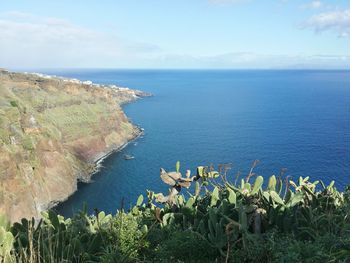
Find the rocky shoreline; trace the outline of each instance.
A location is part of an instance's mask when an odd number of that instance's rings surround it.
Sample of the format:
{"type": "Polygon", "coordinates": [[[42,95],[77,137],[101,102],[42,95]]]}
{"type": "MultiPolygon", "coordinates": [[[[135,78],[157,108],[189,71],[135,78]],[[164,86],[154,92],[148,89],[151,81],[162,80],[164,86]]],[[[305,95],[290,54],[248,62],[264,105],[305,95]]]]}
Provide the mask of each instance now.
{"type": "MultiPolygon", "coordinates": [[[[145,133],[144,132],[140,127],[136,126],[139,130],[138,134],[133,138],[128,141],[124,144],[119,147],[112,149],[111,148],[108,152],[102,153],[100,154],[93,163],[91,169],[91,170],[88,174],[88,176],[81,179],[78,178],[78,182],[87,183],[93,183],[92,178],[95,174],[99,172],[105,159],[106,159],[113,154],[120,152],[132,142],[136,140],[145,133]]],[[[52,209],[68,200],[71,196],[75,194],[79,189],[77,187],[76,191],[75,191],[68,195],[65,199],[50,203],[45,210],[52,209]]]]}
{"type": "Polygon", "coordinates": [[[77,181],[89,182],[92,176],[99,168],[103,160],[111,154],[119,150],[142,133],[142,129],[132,124],[120,106],[150,95],[141,91],[110,85],[95,84],[90,81],[82,81],[33,73],[15,73],[0,69],[0,214],[4,214],[14,222],[24,217],[40,217],[41,212],[64,201],[77,190],[77,181]]]}

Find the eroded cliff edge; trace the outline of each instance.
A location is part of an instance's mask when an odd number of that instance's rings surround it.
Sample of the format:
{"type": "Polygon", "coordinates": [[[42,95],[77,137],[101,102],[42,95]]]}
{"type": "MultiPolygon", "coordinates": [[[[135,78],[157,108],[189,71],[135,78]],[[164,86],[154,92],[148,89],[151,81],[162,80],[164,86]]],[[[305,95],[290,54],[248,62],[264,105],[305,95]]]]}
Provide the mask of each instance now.
{"type": "Polygon", "coordinates": [[[40,217],[40,212],[65,199],[77,190],[77,180],[88,181],[95,167],[96,160],[117,149],[138,135],[141,131],[136,126],[132,125],[123,112],[120,105],[148,95],[142,92],[113,86],[96,85],[92,83],[33,74],[15,73],[0,69],[0,213],[8,216],[11,221],[16,221],[23,217],[40,217]]]}

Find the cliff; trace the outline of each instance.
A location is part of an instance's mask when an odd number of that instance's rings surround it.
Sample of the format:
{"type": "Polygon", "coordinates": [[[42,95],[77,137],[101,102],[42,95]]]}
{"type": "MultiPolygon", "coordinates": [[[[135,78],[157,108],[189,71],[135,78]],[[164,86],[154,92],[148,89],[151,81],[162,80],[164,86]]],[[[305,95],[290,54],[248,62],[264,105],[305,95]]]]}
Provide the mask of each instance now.
{"type": "Polygon", "coordinates": [[[77,180],[88,181],[96,166],[95,162],[102,157],[120,147],[140,134],[140,129],[131,124],[121,109],[120,105],[134,100],[147,94],[134,90],[112,86],[95,85],[88,81],[84,82],[36,74],[14,73],[4,70],[0,70],[0,213],[8,216],[11,221],[15,221],[23,217],[39,217],[42,211],[65,199],[77,190],[77,180]]]}

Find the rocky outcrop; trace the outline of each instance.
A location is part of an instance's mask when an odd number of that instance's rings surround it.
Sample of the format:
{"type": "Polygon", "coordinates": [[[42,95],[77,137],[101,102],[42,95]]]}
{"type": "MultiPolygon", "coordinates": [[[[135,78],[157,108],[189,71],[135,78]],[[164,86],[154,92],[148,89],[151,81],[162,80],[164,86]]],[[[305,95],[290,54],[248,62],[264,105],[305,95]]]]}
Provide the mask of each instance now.
{"type": "Polygon", "coordinates": [[[122,146],[140,133],[140,129],[131,124],[119,105],[135,100],[140,97],[148,95],[139,91],[113,86],[96,85],[89,82],[84,82],[36,74],[14,73],[4,70],[0,70],[0,213],[8,216],[10,220],[15,221],[23,217],[40,217],[40,212],[65,199],[77,190],[77,180],[88,181],[92,173],[95,169],[97,160],[122,146]]]}

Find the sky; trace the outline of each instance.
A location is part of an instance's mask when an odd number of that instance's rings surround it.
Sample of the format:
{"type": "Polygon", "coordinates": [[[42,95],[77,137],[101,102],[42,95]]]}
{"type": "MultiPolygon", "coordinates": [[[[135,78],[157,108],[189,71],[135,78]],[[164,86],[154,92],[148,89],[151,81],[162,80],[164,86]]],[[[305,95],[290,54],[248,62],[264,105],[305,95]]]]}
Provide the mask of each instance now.
{"type": "Polygon", "coordinates": [[[0,2],[0,67],[12,69],[31,68],[114,68],[169,69],[334,69],[350,69],[350,0],[175,0],[56,0],[12,0],[0,2]]]}

